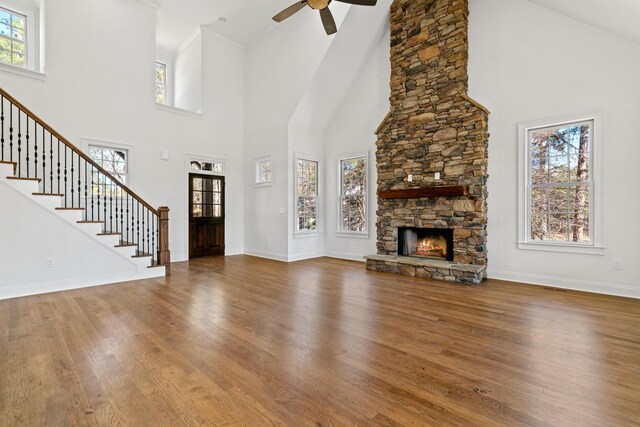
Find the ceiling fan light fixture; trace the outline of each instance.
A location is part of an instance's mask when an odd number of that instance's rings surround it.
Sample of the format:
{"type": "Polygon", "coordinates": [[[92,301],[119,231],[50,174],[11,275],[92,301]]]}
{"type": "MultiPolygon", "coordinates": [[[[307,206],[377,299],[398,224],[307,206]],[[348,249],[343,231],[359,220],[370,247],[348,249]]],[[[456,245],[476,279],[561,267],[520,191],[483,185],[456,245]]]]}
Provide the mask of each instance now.
{"type": "Polygon", "coordinates": [[[331,0],[307,0],[307,4],[313,9],[317,10],[321,10],[327,8],[331,2],[331,0]]]}

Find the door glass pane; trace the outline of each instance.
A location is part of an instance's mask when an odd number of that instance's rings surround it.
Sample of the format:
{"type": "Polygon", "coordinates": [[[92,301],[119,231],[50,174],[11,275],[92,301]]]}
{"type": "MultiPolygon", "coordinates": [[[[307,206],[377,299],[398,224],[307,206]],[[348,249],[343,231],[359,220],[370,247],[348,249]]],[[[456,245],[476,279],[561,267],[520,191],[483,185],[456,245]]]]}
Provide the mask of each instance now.
{"type": "Polygon", "coordinates": [[[199,191],[201,191],[203,186],[202,179],[200,178],[193,178],[193,189],[199,191]]]}
{"type": "Polygon", "coordinates": [[[193,207],[193,217],[202,217],[203,215],[202,205],[198,204],[194,204],[193,207]]]}
{"type": "Polygon", "coordinates": [[[193,194],[193,203],[198,204],[204,203],[203,202],[203,193],[201,192],[194,191],[193,194]]]}

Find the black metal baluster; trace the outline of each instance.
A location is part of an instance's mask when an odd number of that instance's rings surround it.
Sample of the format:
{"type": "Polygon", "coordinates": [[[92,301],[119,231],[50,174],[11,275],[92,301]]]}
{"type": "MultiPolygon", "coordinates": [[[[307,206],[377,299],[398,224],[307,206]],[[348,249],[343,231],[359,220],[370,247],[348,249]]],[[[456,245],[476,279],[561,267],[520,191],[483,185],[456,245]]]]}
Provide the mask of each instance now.
{"type": "Polygon", "coordinates": [[[9,122],[9,150],[10,162],[14,161],[13,160],[13,141],[14,137],[13,134],[14,130],[13,125],[13,104],[9,103],[9,117],[10,115],[9,122]]]}
{"type": "Polygon", "coordinates": [[[17,147],[18,155],[18,175],[16,176],[22,176],[21,173],[21,153],[22,149],[21,144],[22,143],[21,136],[22,138],[21,129],[21,110],[17,108],[18,118],[18,149],[17,147]]]}
{"type": "Polygon", "coordinates": [[[87,175],[88,169],[88,164],[85,160],[84,165],[84,187],[85,207],[85,213],[84,217],[86,222],[88,219],[88,179],[87,175]]]}
{"type": "Polygon", "coordinates": [[[59,195],[61,193],[60,182],[61,165],[60,158],[60,141],[61,140],[57,139],[58,142],[57,147],[57,183],[58,191],[59,195]]]}
{"type": "Polygon", "coordinates": [[[106,175],[103,174],[103,185],[104,183],[103,192],[103,219],[105,232],[107,232],[107,202],[107,179],[106,175]]]}
{"type": "Polygon", "coordinates": [[[130,221],[129,223],[130,218],[129,214],[130,210],[129,208],[130,204],[129,199],[129,195],[127,192],[126,201],[126,216],[127,220],[126,227],[126,239],[127,243],[128,243],[132,242],[129,239],[129,235],[130,221]]]}
{"type": "MultiPolygon", "coordinates": [[[[74,161],[73,157],[74,155],[74,151],[71,151],[70,155],[71,155],[70,163],[71,169],[70,168],[71,175],[70,173],[71,180],[70,178],[71,194],[71,206],[69,207],[74,207],[75,197],[75,192],[74,171],[74,161]]],[[[65,161],[66,159],[66,147],[65,149],[65,161]]],[[[66,183],[65,185],[65,192],[66,190],[66,183]]]]}
{"type": "Polygon", "coordinates": [[[115,185],[114,181],[110,179],[110,183],[109,202],[109,212],[110,218],[109,216],[110,226],[110,231],[113,231],[113,193],[115,185]]]}
{"type": "Polygon", "coordinates": [[[139,202],[136,201],[136,212],[137,210],[136,217],[136,238],[137,252],[139,252],[140,246],[140,206],[139,202]]]}
{"type": "Polygon", "coordinates": [[[124,212],[123,201],[124,203],[123,194],[124,192],[121,187],[120,192],[120,231],[122,239],[124,240],[124,212]]]}
{"type": "Polygon", "coordinates": [[[5,128],[4,123],[5,119],[4,112],[4,97],[2,94],[0,97],[0,117],[1,131],[0,140],[1,152],[0,150],[1,155],[0,160],[4,161],[4,157],[5,133],[5,128]]]}
{"type": "Polygon", "coordinates": [[[68,180],[67,159],[67,147],[65,143],[64,148],[64,197],[65,203],[64,208],[68,207],[67,203],[68,203],[68,180]]]}
{"type": "Polygon", "coordinates": [[[142,207],[142,247],[141,252],[144,253],[144,207],[142,207]]]}
{"type": "Polygon", "coordinates": [[[53,173],[54,167],[53,145],[52,141],[54,135],[50,134],[50,152],[49,150],[50,158],[49,166],[50,168],[50,190],[52,194],[53,192],[53,185],[54,177],[53,179],[54,171],[53,173]]]}
{"type": "Polygon", "coordinates": [[[97,220],[100,221],[101,209],[101,188],[100,177],[100,173],[98,170],[96,173],[96,178],[97,198],[97,220]]]}
{"type": "Polygon", "coordinates": [[[43,193],[46,193],[46,147],[45,130],[43,126],[42,129],[42,175],[43,193]]]}
{"type": "Polygon", "coordinates": [[[30,161],[29,142],[30,137],[29,130],[29,116],[25,114],[26,116],[26,161],[27,177],[30,177],[30,168],[29,161],[30,161]]]}
{"type": "Polygon", "coordinates": [[[147,208],[147,245],[148,253],[152,253],[152,250],[150,236],[150,223],[151,215],[149,210],[147,208]]]}
{"type": "Polygon", "coordinates": [[[78,177],[77,185],[78,183],[78,189],[77,193],[78,197],[78,208],[82,207],[81,202],[81,192],[82,188],[81,175],[81,157],[78,153],[77,157],[78,157],[77,171],[78,177]]]}

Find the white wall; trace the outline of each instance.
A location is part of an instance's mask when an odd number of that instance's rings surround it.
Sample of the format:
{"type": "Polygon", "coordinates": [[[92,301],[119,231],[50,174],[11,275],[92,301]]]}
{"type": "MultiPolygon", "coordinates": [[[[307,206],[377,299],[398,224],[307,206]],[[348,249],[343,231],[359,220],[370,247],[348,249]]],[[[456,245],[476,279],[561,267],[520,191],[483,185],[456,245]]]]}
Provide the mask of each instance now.
{"type": "MultiPolygon", "coordinates": [[[[247,49],[245,133],[245,251],[251,254],[289,261],[290,213],[292,206],[290,199],[292,188],[289,184],[292,172],[291,154],[294,148],[289,146],[288,124],[295,110],[302,98],[332,41],[323,31],[318,13],[306,8],[287,21],[274,27],[247,49]],[[274,185],[269,187],[253,188],[253,160],[266,154],[273,154],[274,168],[274,185]]],[[[342,4],[334,4],[332,8],[338,24],[349,8],[342,4]]]]}
{"type": "Polygon", "coordinates": [[[639,180],[634,176],[640,156],[640,146],[635,124],[640,116],[640,49],[639,45],[538,6],[525,0],[470,0],[470,95],[491,110],[489,156],[489,277],[640,297],[640,265],[635,258],[639,255],[640,224],[636,218],[640,205],[640,199],[633,194],[633,184],[639,180]],[[600,256],[536,252],[517,249],[517,126],[519,122],[588,111],[604,109],[604,244],[607,248],[607,256],[600,256]],[[624,271],[615,271],[612,267],[614,257],[624,261],[624,271]]]}
{"type": "Polygon", "coordinates": [[[0,198],[3,206],[0,210],[0,234],[2,238],[0,246],[0,299],[11,298],[30,294],[97,284],[112,283],[137,277],[137,266],[112,251],[85,233],[12,188],[0,180],[0,198]],[[53,268],[46,268],[47,259],[53,259],[53,268]]]}
{"type": "Polygon", "coordinates": [[[376,130],[390,109],[389,96],[390,91],[389,86],[390,67],[389,54],[389,34],[388,30],[363,68],[341,107],[337,110],[328,127],[325,135],[326,173],[326,205],[325,216],[327,220],[326,255],[362,261],[364,256],[377,253],[376,244],[377,177],[375,159],[376,130]],[[369,233],[368,237],[346,237],[338,234],[338,221],[339,175],[337,159],[345,155],[363,153],[369,153],[369,201],[368,205],[369,233]]]}
{"type": "Polygon", "coordinates": [[[202,80],[203,76],[202,57],[203,57],[202,34],[199,27],[183,44],[179,49],[175,58],[173,70],[174,74],[173,78],[174,106],[181,109],[197,112],[202,112],[202,97],[203,91],[202,80]]]}
{"type": "Polygon", "coordinates": [[[232,252],[241,252],[243,247],[243,188],[242,161],[245,58],[243,48],[218,40],[212,41],[204,34],[202,38],[202,115],[188,115],[157,107],[154,102],[155,10],[143,1],[119,0],[55,0],[47,3],[46,24],[46,79],[42,81],[0,72],[0,85],[78,146],[84,137],[130,144],[135,150],[134,164],[130,166],[133,189],[153,206],[167,205],[171,208],[170,243],[173,261],[187,259],[187,182],[186,155],[191,154],[222,159],[228,161],[226,229],[226,245],[232,252]],[[161,161],[159,151],[164,148],[169,149],[170,161],[161,161]]]}

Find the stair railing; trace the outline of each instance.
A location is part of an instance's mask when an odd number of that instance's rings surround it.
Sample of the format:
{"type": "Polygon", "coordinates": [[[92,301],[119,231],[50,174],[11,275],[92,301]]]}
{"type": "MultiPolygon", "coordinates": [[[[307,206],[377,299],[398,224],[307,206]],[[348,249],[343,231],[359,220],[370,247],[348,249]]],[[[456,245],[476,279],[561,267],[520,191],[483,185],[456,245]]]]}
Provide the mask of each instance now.
{"type": "Polygon", "coordinates": [[[120,246],[136,246],[135,257],[151,257],[151,266],[164,265],[168,276],[170,264],[170,254],[168,242],[169,207],[155,209],[112,174],[82,151],[4,90],[0,87],[0,161],[14,163],[16,177],[40,181],[40,195],[59,195],[63,200],[63,209],[83,211],[83,222],[103,224],[103,235],[121,235],[120,246]]]}

